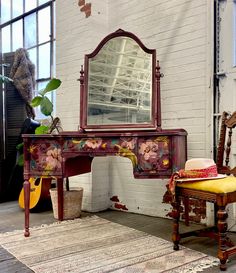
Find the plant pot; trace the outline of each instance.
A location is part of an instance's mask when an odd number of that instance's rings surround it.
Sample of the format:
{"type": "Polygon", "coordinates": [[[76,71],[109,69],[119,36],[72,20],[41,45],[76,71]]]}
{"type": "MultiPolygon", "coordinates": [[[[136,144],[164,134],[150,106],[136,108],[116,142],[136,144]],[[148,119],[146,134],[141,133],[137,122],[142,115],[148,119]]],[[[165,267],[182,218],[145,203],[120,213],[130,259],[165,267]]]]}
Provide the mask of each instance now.
{"type": "MultiPolygon", "coordinates": [[[[69,191],[63,191],[64,199],[63,218],[65,220],[72,219],[80,217],[81,213],[82,200],[83,196],[83,188],[79,187],[79,188],[69,190],[69,191]]],[[[49,190],[51,191],[50,192],[53,210],[54,218],[58,220],[58,196],[56,187],[49,190]]]]}

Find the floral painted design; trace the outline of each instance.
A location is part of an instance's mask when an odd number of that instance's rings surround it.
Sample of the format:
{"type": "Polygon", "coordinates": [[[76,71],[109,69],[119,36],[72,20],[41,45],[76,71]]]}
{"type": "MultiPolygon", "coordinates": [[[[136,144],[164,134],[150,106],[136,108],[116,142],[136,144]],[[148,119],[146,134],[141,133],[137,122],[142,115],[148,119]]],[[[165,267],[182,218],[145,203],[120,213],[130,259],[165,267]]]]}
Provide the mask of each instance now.
{"type": "Polygon", "coordinates": [[[116,146],[118,150],[119,151],[115,154],[117,155],[128,158],[130,159],[134,168],[136,168],[138,164],[138,160],[136,155],[128,149],[126,148],[121,147],[120,145],[116,145],[116,146]]]}
{"type": "Polygon", "coordinates": [[[121,138],[121,142],[120,146],[123,148],[128,148],[126,149],[133,150],[135,147],[135,139],[133,138],[121,138]]]}
{"type": "Polygon", "coordinates": [[[61,149],[60,144],[54,141],[45,141],[43,144],[41,141],[37,140],[33,140],[29,148],[30,156],[31,154],[30,161],[30,168],[33,170],[38,171],[42,173],[42,175],[48,175],[61,173],[62,169],[62,163],[63,161],[61,153],[61,149]]]}
{"type": "Polygon", "coordinates": [[[47,151],[46,155],[47,155],[46,159],[47,165],[45,168],[45,170],[50,170],[59,169],[61,168],[62,158],[61,153],[61,149],[55,148],[47,151]]]}
{"type": "Polygon", "coordinates": [[[146,161],[156,160],[157,156],[158,148],[158,143],[156,143],[151,140],[147,140],[147,141],[141,144],[139,148],[139,153],[143,156],[146,161]]]}
{"type": "Polygon", "coordinates": [[[136,154],[132,151],[135,149],[135,145],[137,140],[134,138],[125,138],[125,137],[120,139],[120,144],[116,144],[115,146],[118,150],[119,151],[115,154],[117,155],[128,158],[130,159],[134,168],[136,168],[138,164],[138,160],[136,154]]]}
{"type": "Polygon", "coordinates": [[[87,139],[85,142],[85,146],[86,144],[88,148],[91,149],[99,149],[102,144],[102,139],[98,138],[94,138],[92,139],[87,139]]]}
{"type": "Polygon", "coordinates": [[[63,146],[64,151],[73,151],[82,152],[89,151],[96,152],[105,151],[112,154],[117,154],[117,148],[120,147],[126,149],[130,151],[135,149],[136,138],[127,138],[125,137],[121,138],[117,137],[117,138],[71,138],[66,140],[63,146]]]}
{"type": "MultiPolygon", "coordinates": [[[[177,167],[175,161],[170,159],[175,155],[175,151],[172,146],[172,135],[164,135],[158,136],[153,133],[148,134],[145,132],[142,136],[139,134],[133,136],[117,134],[100,134],[95,135],[89,134],[68,135],[55,137],[50,136],[41,138],[37,137],[30,137],[27,143],[27,147],[28,151],[27,156],[26,172],[29,172],[36,176],[46,175],[51,176],[62,177],[64,172],[68,167],[72,166],[74,174],[76,172],[77,164],[70,164],[78,160],[79,164],[83,161],[83,157],[86,156],[85,165],[81,167],[83,171],[89,171],[92,157],[114,155],[129,158],[133,166],[133,173],[135,178],[146,177],[168,177],[177,167]],[[73,158],[71,162],[68,159],[73,158]]],[[[78,166],[78,172],[80,172],[80,166],[78,166]]]]}
{"type": "Polygon", "coordinates": [[[77,152],[82,153],[90,151],[95,156],[98,154],[106,152],[106,154],[122,156],[122,157],[126,157],[130,159],[134,167],[138,166],[137,165],[137,157],[135,154],[137,139],[138,138],[130,137],[116,137],[112,138],[68,138],[65,142],[63,146],[64,151],[77,152]]]}
{"type": "Polygon", "coordinates": [[[139,141],[138,155],[139,153],[139,167],[144,171],[150,171],[155,173],[156,172],[160,170],[165,170],[169,168],[170,168],[170,162],[169,157],[170,159],[169,150],[169,141],[168,137],[159,137],[155,138],[141,139],[139,141]]]}
{"type": "Polygon", "coordinates": [[[161,163],[163,166],[164,167],[169,167],[170,161],[169,162],[169,157],[167,156],[163,156],[161,163]]]}

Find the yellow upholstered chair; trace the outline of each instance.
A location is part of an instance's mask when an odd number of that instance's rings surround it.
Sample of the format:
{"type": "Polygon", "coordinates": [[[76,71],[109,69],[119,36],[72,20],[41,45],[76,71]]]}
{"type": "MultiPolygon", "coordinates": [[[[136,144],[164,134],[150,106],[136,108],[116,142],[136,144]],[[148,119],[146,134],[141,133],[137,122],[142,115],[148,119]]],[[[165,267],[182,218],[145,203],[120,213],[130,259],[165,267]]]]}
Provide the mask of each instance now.
{"type": "Polygon", "coordinates": [[[172,204],[173,230],[172,238],[174,245],[174,250],[178,250],[180,239],[190,236],[204,236],[214,238],[218,241],[218,257],[220,261],[220,270],[226,270],[226,262],[229,256],[236,254],[236,247],[227,236],[227,217],[226,206],[230,203],[236,202],[236,168],[231,169],[229,166],[229,158],[232,140],[232,130],[236,125],[236,111],[231,115],[225,112],[222,114],[222,120],[219,144],[216,164],[219,174],[226,174],[225,178],[209,180],[192,181],[187,181],[185,182],[176,180],[175,189],[175,193],[172,204]],[[214,226],[203,230],[184,233],[179,233],[179,221],[181,210],[180,201],[181,199],[185,200],[185,209],[187,212],[189,198],[192,198],[207,201],[215,204],[215,213],[216,217],[214,226]],[[223,164],[224,160],[225,157],[225,164],[223,164]]]}

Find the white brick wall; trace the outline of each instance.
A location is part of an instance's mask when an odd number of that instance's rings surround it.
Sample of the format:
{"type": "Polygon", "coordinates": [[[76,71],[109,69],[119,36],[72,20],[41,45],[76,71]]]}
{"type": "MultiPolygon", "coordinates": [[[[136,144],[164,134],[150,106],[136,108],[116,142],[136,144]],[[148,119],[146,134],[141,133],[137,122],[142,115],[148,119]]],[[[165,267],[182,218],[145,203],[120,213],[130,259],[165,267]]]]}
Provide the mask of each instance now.
{"type": "Polygon", "coordinates": [[[84,61],[84,54],[90,53],[104,36],[107,35],[107,1],[103,1],[98,5],[93,3],[98,1],[92,1],[92,16],[85,18],[85,14],[81,12],[77,0],[67,1],[60,0],[56,2],[56,76],[62,80],[62,85],[57,94],[57,113],[61,118],[64,130],[77,130],[79,123],[79,103],[80,91],[78,79],[80,75],[80,68],[84,61]]]}
{"type": "MultiPolygon", "coordinates": [[[[80,66],[83,62],[84,54],[91,52],[103,37],[119,28],[132,32],[137,35],[146,46],[157,50],[157,57],[160,61],[161,71],[166,76],[161,79],[162,117],[162,128],[185,128],[188,132],[188,157],[209,157],[211,151],[208,145],[211,141],[211,124],[210,120],[212,88],[211,81],[211,45],[210,41],[211,35],[211,26],[207,18],[211,18],[212,8],[208,1],[202,0],[171,0],[167,1],[157,0],[142,1],[138,0],[101,1],[97,0],[86,1],[92,3],[92,15],[87,18],[81,13],[76,1],[69,1],[57,0],[57,22],[56,26],[57,38],[57,62],[56,73],[63,83],[57,95],[57,114],[61,119],[65,130],[76,130],[79,123],[79,82],[78,82],[80,66]]],[[[108,158],[96,158],[93,163],[92,173],[71,180],[81,179],[80,186],[85,187],[84,209],[93,211],[104,209],[113,205],[109,198],[116,195],[130,212],[137,212],[151,215],[164,216],[168,207],[162,204],[162,196],[165,191],[166,181],[154,179],[146,180],[133,179],[131,163],[127,159],[114,157],[108,158]],[[104,172],[98,167],[102,164],[104,172]]]]}

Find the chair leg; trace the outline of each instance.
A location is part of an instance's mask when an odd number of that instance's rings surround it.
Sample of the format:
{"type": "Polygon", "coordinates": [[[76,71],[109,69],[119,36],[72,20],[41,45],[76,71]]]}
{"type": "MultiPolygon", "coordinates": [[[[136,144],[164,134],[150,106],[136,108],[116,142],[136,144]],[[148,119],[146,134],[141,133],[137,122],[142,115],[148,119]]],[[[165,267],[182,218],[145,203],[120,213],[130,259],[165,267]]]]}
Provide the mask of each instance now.
{"type": "Polygon", "coordinates": [[[184,225],[189,226],[189,199],[188,197],[184,197],[183,199],[184,207],[185,223],[186,224],[184,225]]]}
{"type": "Polygon", "coordinates": [[[220,260],[220,270],[224,271],[227,269],[226,262],[228,258],[227,247],[227,219],[228,215],[225,209],[225,206],[219,206],[218,208],[217,215],[218,221],[217,223],[219,240],[218,245],[219,243],[218,250],[218,257],[220,260]]]}
{"type": "Polygon", "coordinates": [[[173,227],[172,240],[174,244],[173,249],[175,250],[179,250],[179,244],[180,238],[179,231],[179,227],[180,209],[180,201],[178,197],[176,196],[174,201],[172,203],[172,207],[173,207],[172,211],[173,223],[173,227]]]}

